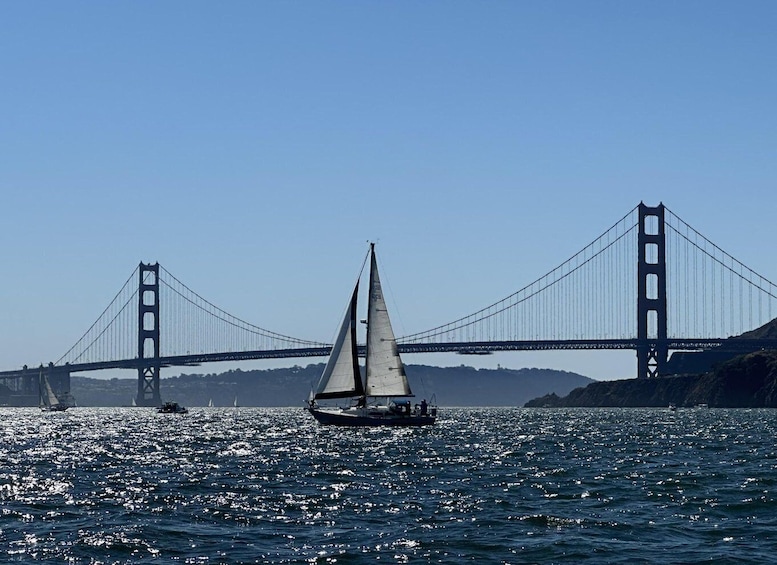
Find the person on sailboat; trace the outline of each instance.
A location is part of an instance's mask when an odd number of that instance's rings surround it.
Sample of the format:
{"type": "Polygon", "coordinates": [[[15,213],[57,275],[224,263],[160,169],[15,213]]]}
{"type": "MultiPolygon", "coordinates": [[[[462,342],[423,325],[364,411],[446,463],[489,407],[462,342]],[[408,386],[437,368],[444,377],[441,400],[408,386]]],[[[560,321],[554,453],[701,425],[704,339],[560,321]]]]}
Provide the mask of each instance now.
{"type": "Polygon", "coordinates": [[[426,399],[423,399],[420,405],[420,414],[422,415],[426,415],[427,413],[427,403],[426,399]]]}

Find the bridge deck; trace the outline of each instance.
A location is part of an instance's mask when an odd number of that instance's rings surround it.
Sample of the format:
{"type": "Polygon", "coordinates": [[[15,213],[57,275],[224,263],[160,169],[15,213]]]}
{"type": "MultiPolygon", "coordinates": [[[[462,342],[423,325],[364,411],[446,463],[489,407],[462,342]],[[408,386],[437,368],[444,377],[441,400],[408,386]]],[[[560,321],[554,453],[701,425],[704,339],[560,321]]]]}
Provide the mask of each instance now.
{"type": "MultiPolygon", "coordinates": [[[[562,340],[471,342],[424,343],[412,343],[398,344],[399,351],[406,354],[451,352],[463,354],[476,355],[502,351],[595,350],[636,350],[654,341],[645,343],[635,339],[613,339],[609,340],[562,340]]],[[[184,366],[195,366],[207,363],[233,361],[290,358],[323,357],[329,355],[331,347],[325,347],[216,353],[161,357],[157,360],[160,367],[184,366]]],[[[746,339],[734,338],[712,339],[668,339],[665,344],[669,350],[680,351],[708,350],[731,351],[751,351],[759,349],[777,349],[777,339],[746,339]]],[[[134,358],[121,360],[12,370],[0,372],[0,380],[17,378],[38,374],[41,370],[47,371],[51,368],[57,371],[84,372],[111,369],[137,369],[147,366],[151,360],[134,358]]],[[[359,346],[359,355],[364,357],[364,346],[359,346]]]]}

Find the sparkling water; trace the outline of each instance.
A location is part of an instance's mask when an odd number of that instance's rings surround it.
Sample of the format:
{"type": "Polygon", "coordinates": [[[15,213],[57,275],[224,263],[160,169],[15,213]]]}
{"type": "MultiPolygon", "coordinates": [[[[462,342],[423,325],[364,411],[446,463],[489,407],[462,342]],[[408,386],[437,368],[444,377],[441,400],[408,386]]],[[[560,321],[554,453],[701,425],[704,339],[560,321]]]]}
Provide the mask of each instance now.
{"type": "Polygon", "coordinates": [[[436,426],[414,429],[321,427],[301,408],[257,409],[191,408],[188,415],[160,414],[149,408],[75,408],[63,413],[43,413],[33,408],[1,408],[0,421],[0,563],[46,562],[79,564],[118,563],[362,563],[366,562],[505,563],[769,563],[777,559],[777,449],[777,411],[698,409],[441,409],[436,426]]]}

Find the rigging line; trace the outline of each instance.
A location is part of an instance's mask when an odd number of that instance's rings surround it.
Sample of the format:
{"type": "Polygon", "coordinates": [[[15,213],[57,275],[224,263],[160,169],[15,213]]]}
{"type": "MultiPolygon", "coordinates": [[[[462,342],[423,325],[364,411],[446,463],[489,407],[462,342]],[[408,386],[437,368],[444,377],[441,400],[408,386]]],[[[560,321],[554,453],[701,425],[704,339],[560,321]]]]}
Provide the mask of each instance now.
{"type": "MultiPolygon", "coordinates": [[[[66,353],[62,355],[56,363],[57,364],[74,350],[86,337],[115,302],[131,281],[138,271],[140,267],[136,267],[125,283],[117,293],[109,304],[89,328],[66,353]]],[[[137,290],[133,295],[137,294],[137,290]]],[[[126,303],[122,309],[126,307],[126,303]]]]}
{"type": "MultiPolygon", "coordinates": [[[[634,230],[637,227],[636,224],[595,255],[580,263],[555,280],[531,294],[526,295],[525,297],[500,308],[484,316],[472,320],[464,324],[460,324],[451,329],[444,329],[444,331],[436,331],[456,324],[489,310],[494,307],[502,304],[524,291],[543,279],[547,278],[549,274],[560,268],[557,268],[540,278],[504,299],[493,304],[470,315],[445,325],[430,329],[425,332],[420,332],[406,336],[397,339],[397,342],[420,337],[429,337],[425,334],[438,335],[451,331],[457,328],[465,327],[490,318],[508,309],[516,306],[559,283],[576,272],[634,230]]],[[[562,266],[570,262],[566,261],[562,266]]],[[[571,259],[574,259],[579,253],[571,259]]]]}
{"type": "MultiPolygon", "coordinates": [[[[667,209],[670,213],[671,216],[673,216],[688,228],[724,255],[731,259],[733,264],[734,261],[741,267],[745,268],[753,274],[758,276],[767,282],[773,287],[777,287],[777,284],[771,282],[768,278],[764,277],[752,269],[718,246],[674,213],[667,209]]],[[[666,224],[671,228],[680,233],[675,227],[670,224],[666,224]]],[[[722,262],[716,259],[718,263],[723,264],[722,262]]],[[[705,251],[705,253],[710,254],[705,251]]]]}
{"type": "MultiPolygon", "coordinates": [[[[368,249],[366,253],[352,288],[355,288],[356,285],[360,283],[367,261],[370,257],[370,248],[368,245],[368,249]]],[[[350,300],[349,300],[340,317],[338,320],[342,320],[342,316],[350,307],[350,300]]],[[[338,327],[335,331],[332,337],[336,338],[336,336],[339,330],[339,321],[338,323],[338,327]]],[[[330,346],[332,344],[323,344],[315,342],[308,342],[318,345],[330,346]]],[[[351,290],[349,296],[352,294],[353,290],[351,290]]],[[[333,343],[335,341],[333,338],[333,343]]]]}
{"type": "MultiPolygon", "coordinates": [[[[757,288],[762,292],[773,298],[777,298],[777,294],[775,294],[752,281],[740,272],[735,271],[732,267],[725,266],[725,263],[702,248],[696,243],[684,235],[676,231],[675,227],[669,226],[676,233],[687,241],[691,245],[720,265],[734,274],[744,281],[757,288]]],[[[743,268],[753,275],[757,276],[777,289],[777,286],[768,279],[745,265],[730,255],[721,250],[724,254],[738,265],[741,269],[743,268]]],[[[700,236],[705,240],[704,236],[700,236]]]]}
{"type": "MultiPolygon", "coordinates": [[[[326,345],[313,341],[300,339],[271,331],[245,321],[229,313],[210,302],[189,288],[163,267],[160,267],[162,271],[182,287],[221,314],[229,317],[246,326],[245,330],[250,331],[249,327],[260,331],[251,333],[264,333],[266,337],[272,337],[305,344],[326,345]]],[[[214,313],[207,310],[184,295],[164,280],[160,278],[160,282],[168,288],[201,310],[223,321],[239,327],[239,325],[219,316],[214,313]]]]}

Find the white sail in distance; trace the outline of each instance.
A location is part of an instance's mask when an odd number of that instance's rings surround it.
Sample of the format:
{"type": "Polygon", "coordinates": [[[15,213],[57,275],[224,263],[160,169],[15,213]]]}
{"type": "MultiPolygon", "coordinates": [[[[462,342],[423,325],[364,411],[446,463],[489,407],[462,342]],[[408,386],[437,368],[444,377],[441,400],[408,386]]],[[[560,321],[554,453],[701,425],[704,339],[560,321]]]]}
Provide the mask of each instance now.
{"type": "Polygon", "coordinates": [[[42,396],[43,398],[43,404],[47,406],[55,406],[59,404],[59,400],[53,391],[48,380],[47,376],[43,375],[43,386],[44,388],[42,396]]]}

